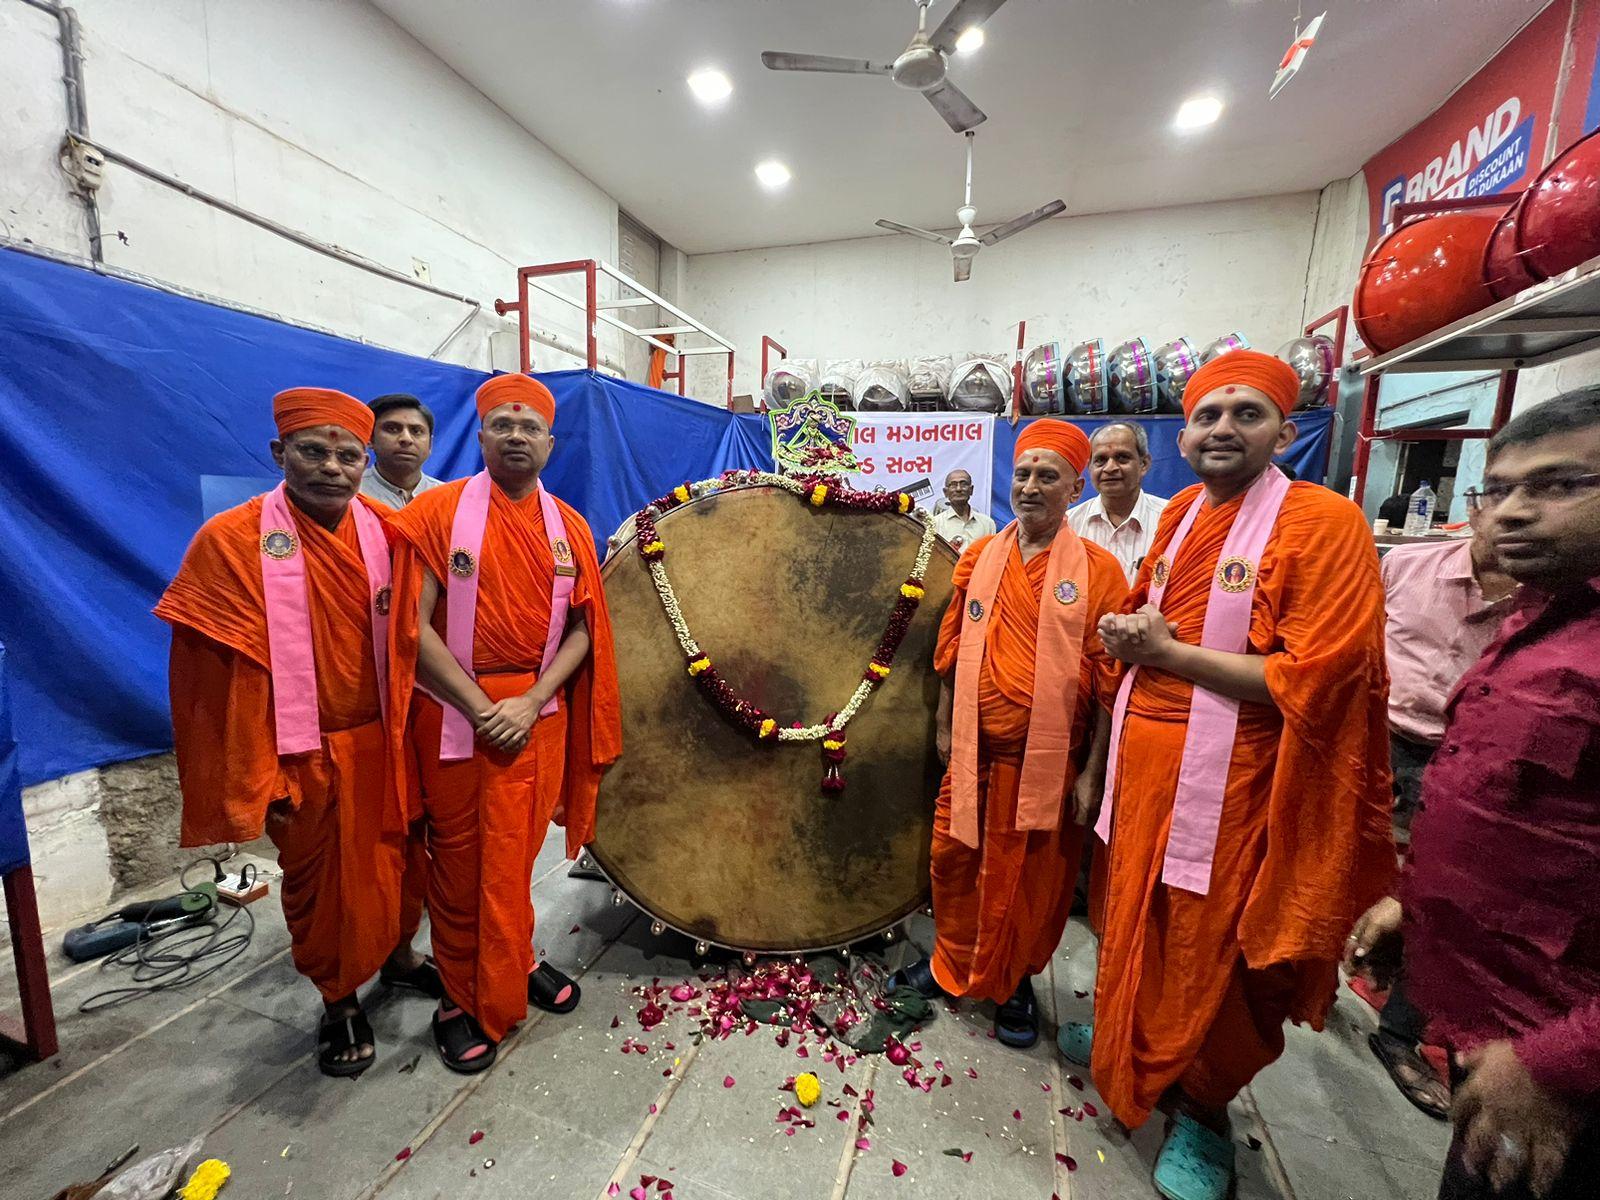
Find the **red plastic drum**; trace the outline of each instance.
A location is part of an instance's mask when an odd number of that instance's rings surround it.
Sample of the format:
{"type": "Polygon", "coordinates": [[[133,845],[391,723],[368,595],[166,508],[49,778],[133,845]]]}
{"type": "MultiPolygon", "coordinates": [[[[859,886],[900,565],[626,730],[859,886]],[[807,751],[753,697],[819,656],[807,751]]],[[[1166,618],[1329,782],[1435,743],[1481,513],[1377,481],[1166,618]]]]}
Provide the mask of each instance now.
{"type": "Polygon", "coordinates": [[[1483,268],[1484,279],[1495,300],[1507,299],[1539,281],[1526,267],[1523,255],[1515,248],[1520,202],[1497,221],[1486,249],[1483,268]]]}
{"type": "Polygon", "coordinates": [[[1596,130],[1560,153],[1532,184],[1521,201],[1517,232],[1517,247],[1530,272],[1538,279],[1553,277],[1600,254],[1600,135],[1596,130]]]}
{"type": "Polygon", "coordinates": [[[1492,304],[1494,298],[1484,280],[1483,263],[1488,243],[1500,213],[1469,211],[1427,216],[1403,225],[1381,241],[1362,268],[1353,303],[1353,319],[1364,342],[1377,354],[1392,350],[1492,304]]]}

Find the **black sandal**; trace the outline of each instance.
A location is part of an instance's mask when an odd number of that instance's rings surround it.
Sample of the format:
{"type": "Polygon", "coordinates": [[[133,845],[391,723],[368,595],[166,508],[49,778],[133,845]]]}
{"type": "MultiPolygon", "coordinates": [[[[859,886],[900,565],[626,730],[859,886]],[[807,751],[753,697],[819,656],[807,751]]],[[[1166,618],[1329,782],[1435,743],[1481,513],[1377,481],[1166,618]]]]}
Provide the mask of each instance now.
{"type": "Polygon", "coordinates": [[[325,1016],[318,1030],[318,1067],[325,1076],[343,1078],[357,1078],[376,1062],[375,1038],[365,1013],[359,1009],[347,1017],[325,1016]],[[367,1057],[343,1060],[338,1056],[364,1045],[373,1047],[373,1053],[367,1057]]]}
{"type": "Polygon", "coordinates": [[[380,970],[379,978],[381,983],[392,988],[415,991],[436,1000],[444,996],[442,981],[434,961],[431,957],[425,957],[422,963],[406,972],[391,972],[386,966],[380,970]]]}
{"type": "Polygon", "coordinates": [[[443,1013],[436,1008],[432,1018],[432,1032],[436,1048],[442,1061],[447,1068],[457,1073],[472,1074],[486,1070],[496,1061],[498,1045],[486,1036],[474,1018],[463,1009],[451,1006],[443,1013]]]}
{"type": "Polygon", "coordinates": [[[945,994],[932,973],[930,960],[925,958],[896,971],[890,976],[885,991],[891,994],[901,987],[908,987],[927,999],[934,999],[945,994]]]}
{"type": "Polygon", "coordinates": [[[1031,978],[1025,977],[1009,1000],[997,1007],[994,1022],[994,1030],[997,1040],[1010,1047],[1024,1049],[1034,1045],[1038,1037],[1038,1021],[1037,1008],[1031,978]]]}
{"type": "Polygon", "coordinates": [[[1449,1095],[1447,1087],[1424,1057],[1413,1047],[1380,1031],[1368,1035],[1368,1045],[1402,1095],[1419,1110],[1435,1120],[1446,1120],[1449,1115],[1449,1095]]]}
{"type": "Polygon", "coordinates": [[[578,1006],[581,990],[576,982],[546,962],[541,962],[528,977],[528,1002],[545,1011],[557,1014],[569,1013],[578,1006]],[[564,989],[568,990],[567,999],[558,1003],[557,999],[564,989]]]}

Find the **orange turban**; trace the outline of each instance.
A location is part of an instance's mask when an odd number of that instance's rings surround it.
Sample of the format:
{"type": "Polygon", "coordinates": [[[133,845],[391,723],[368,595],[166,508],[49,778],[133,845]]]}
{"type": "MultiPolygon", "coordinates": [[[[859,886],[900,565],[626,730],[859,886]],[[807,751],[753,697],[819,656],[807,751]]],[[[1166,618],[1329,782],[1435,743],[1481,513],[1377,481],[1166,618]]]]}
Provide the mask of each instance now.
{"type": "Polygon", "coordinates": [[[1183,410],[1186,417],[1191,414],[1195,406],[1210,393],[1226,384],[1249,386],[1265,394],[1287,418],[1298,400],[1300,389],[1300,377],[1289,364],[1274,356],[1254,350],[1240,349],[1222,354],[1201,367],[1189,380],[1183,394],[1183,410]]]}
{"type": "Polygon", "coordinates": [[[1091,454],[1089,437],[1080,429],[1064,419],[1038,418],[1028,422],[1020,431],[1015,442],[1014,462],[1027,450],[1048,450],[1057,453],[1081,475],[1088,464],[1091,454]]]}
{"type": "Polygon", "coordinates": [[[370,442],[374,427],[374,415],[368,406],[351,396],[335,390],[318,388],[293,388],[278,393],[273,400],[274,417],[280,439],[308,427],[334,425],[344,428],[365,442],[370,442]]]}
{"type": "Polygon", "coordinates": [[[476,407],[481,420],[493,409],[507,403],[527,404],[543,417],[547,426],[553,426],[556,407],[554,396],[544,384],[526,374],[508,373],[492,377],[480,386],[476,393],[476,407]]]}

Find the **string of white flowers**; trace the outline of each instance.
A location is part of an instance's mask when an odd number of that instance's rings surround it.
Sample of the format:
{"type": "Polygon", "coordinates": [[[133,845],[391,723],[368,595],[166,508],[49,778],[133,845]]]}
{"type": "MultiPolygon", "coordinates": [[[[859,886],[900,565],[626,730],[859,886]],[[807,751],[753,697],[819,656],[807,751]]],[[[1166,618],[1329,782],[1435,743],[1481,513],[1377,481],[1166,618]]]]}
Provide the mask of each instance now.
{"type": "MultiPolygon", "coordinates": [[[[649,563],[650,576],[681,649],[686,658],[693,659],[703,654],[688,626],[662,558],[649,563]]],[[[830,732],[843,731],[875,689],[875,683],[863,678],[832,723],[780,729],[776,736],[780,742],[810,742],[820,740],[830,732]]],[[[707,480],[687,485],[690,495],[697,497],[720,490],[730,482],[745,485],[775,487],[804,498],[808,493],[808,487],[787,476],[761,471],[740,472],[735,481],[707,480]]],[[[910,515],[924,526],[911,577],[925,582],[937,535],[934,524],[924,510],[916,509],[910,515]]],[[[646,509],[652,520],[660,514],[646,509]]]]}

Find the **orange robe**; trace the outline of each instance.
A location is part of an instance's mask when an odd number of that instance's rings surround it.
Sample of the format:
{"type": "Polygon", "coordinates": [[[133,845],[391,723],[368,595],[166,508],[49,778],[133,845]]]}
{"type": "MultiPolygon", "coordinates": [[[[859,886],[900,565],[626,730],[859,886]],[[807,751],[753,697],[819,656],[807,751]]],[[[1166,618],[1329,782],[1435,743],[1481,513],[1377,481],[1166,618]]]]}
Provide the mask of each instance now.
{"type": "MultiPolygon", "coordinates": [[[[952,994],[1005,1002],[1025,978],[1042,970],[1056,949],[1069,914],[1085,830],[1070,819],[1070,792],[1087,755],[1094,702],[1110,706],[1115,675],[1095,630],[1101,615],[1119,610],[1128,588],[1116,558],[1098,546],[1085,542],[1089,571],[1085,597],[1088,604],[1077,705],[1072,722],[1073,757],[1063,793],[1061,824],[1056,830],[1017,830],[1016,809],[1032,703],[1039,608],[1050,559],[1048,550],[1025,562],[1015,546],[1000,579],[978,681],[979,742],[978,763],[980,846],[973,850],[951,836],[951,776],[948,769],[936,801],[931,868],[936,937],[931,969],[940,986],[952,994]]],[[[994,534],[970,544],[954,569],[954,592],[942,622],[935,651],[935,670],[950,678],[955,668],[968,586],[979,556],[994,534]]]]}
{"type": "MultiPolygon", "coordinates": [[[[1093,1074],[1097,1086],[1123,1124],[1137,1127],[1173,1083],[1203,1104],[1221,1107],[1283,1050],[1285,1019],[1320,1027],[1334,997],[1342,945],[1357,916],[1386,892],[1392,876],[1383,597],[1375,549],[1360,510],[1336,493],[1308,482],[1292,483],[1259,565],[1249,632],[1250,651],[1266,656],[1266,681],[1275,705],[1241,703],[1208,895],[1201,896],[1160,883],[1193,685],[1170,673],[1141,668],[1134,682],[1122,733],[1096,994],[1093,1074]]],[[[1198,516],[1170,572],[1163,609],[1183,642],[1199,644],[1209,591],[1224,541],[1242,504],[1242,496],[1198,516]]],[[[1129,612],[1147,602],[1151,569],[1201,487],[1195,484],[1170,501],[1128,603],[1129,612]]]]}
{"type": "MultiPolygon", "coordinates": [[[[402,924],[401,881],[408,848],[402,807],[393,785],[373,657],[368,581],[353,518],[347,514],[333,533],[300,513],[295,526],[305,563],[322,741],[319,751],[280,757],[277,753],[260,544],[260,497],[211,518],[198,533],[154,612],[173,626],[170,666],[171,707],[183,808],[180,843],[184,846],[251,841],[266,831],[279,851],[283,902],[296,966],[330,1002],[347,997],[376,972],[403,934],[415,934],[420,913],[408,911],[409,931],[402,924]]],[[[356,497],[381,515],[389,509],[356,497]]]]}
{"type": "MultiPolygon", "coordinates": [[[[578,570],[569,610],[586,618],[592,652],[558,695],[558,712],[536,720],[526,747],[512,755],[476,743],[471,760],[440,763],[441,704],[415,688],[420,593],[425,566],[442,585],[432,624],[445,635],[452,523],[466,479],[428,490],[388,520],[395,538],[391,694],[394,712],[410,711],[408,731],[395,730],[396,769],[425,819],[431,864],[428,899],[434,954],[448,996],[476,1019],[490,1038],[498,1040],[526,1015],[527,976],[534,967],[532,939],[535,917],[529,893],[532,868],[552,819],[565,824],[569,858],[592,838],[598,781],[621,751],[621,724],[611,626],[590,529],[576,510],[558,500],[578,570]]],[[[473,667],[484,692],[495,701],[526,692],[536,680],[549,624],[554,565],[537,492],[515,502],[494,486],[479,559],[473,667]]]]}

